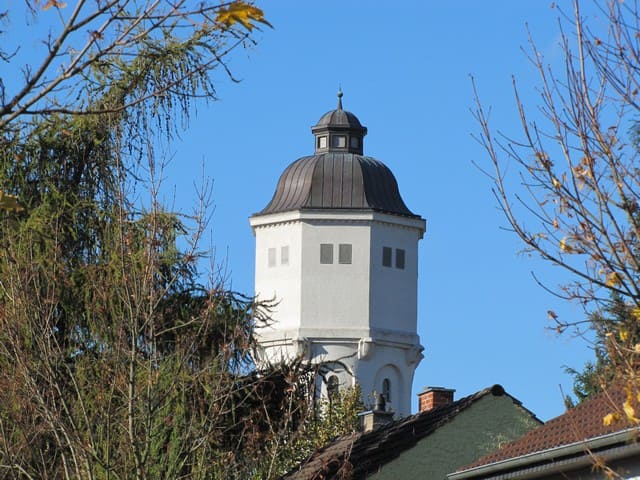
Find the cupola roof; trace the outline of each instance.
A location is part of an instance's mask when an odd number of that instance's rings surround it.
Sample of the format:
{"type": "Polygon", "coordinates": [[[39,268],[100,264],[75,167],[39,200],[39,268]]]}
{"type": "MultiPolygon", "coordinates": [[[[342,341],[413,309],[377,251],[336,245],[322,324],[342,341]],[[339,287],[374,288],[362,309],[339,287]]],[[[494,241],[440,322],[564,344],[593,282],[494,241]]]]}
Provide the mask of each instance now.
{"type": "Polygon", "coordinates": [[[288,166],[282,174],[273,197],[269,204],[257,216],[295,210],[344,209],[370,210],[410,217],[419,217],[408,209],[401,197],[395,177],[389,168],[381,162],[371,157],[363,156],[363,146],[362,139],[368,131],[353,113],[343,110],[342,105],[342,92],[338,91],[338,108],[324,114],[312,129],[316,142],[315,155],[302,157],[288,166]]]}
{"type": "Polygon", "coordinates": [[[338,98],[337,109],[328,112],[323,115],[315,126],[311,128],[316,140],[316,153],[330,152],[330,151],[354,153],[359,154],[363,154],[363,139],[367,132],[367,128],[362,125],[356,115],[343,109],[342,104],[342,98],[343,94],[340,89],[337,94],[338,98]]]}

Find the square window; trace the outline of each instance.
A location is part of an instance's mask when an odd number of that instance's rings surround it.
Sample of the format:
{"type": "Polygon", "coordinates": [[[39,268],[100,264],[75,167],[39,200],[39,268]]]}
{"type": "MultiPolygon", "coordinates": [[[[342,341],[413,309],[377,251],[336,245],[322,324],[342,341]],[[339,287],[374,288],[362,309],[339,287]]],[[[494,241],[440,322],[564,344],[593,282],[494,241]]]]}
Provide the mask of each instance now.
{"type": "Polygon", "coordinates": [[[357,137],[350,137],[350,147],[353,148],[358,148],[359,146],[359,138],[357,137]]]}
{"type": "Polygon", "coordinates": [[[392,263],[392,248],[390,247],[383,247],[382,254],[382,265],[385,267],[391,267],[392,263]]]}
{"type": "Polygon", "coordinates": [[[323,264],[332,264],[333,262],[333,244],[321,244],[320,247],[320,263],[323,264]]]}
{"type": "Polygon", "coordinates": [[[335,135],[331,137],[332,148],[333,147],[339,147],[343,148],[346,147],[346,136],[340,135],[335,135]]]}
{"type": "Polygon", "coordinates": [[[327,137],[325,136],[320,136],[322,137],[318,137],[318,148],[326,148],[327,146],[327,137]]]}
{"type": "Polygon", "coordinates": [[[339,244],[339,263],[342,264],[351,264],[352,262],[352,245],[350,244],[339,244]]]}
{"type": "Polygon", "coordinates": [[[405,267],[405,250],[403,249],[396,249],[396,262],[395,264],[396,268],[400,269],[404,269],[405,267]]]}
{"type": "Polygon", "coordinates": [[[268,266],[271,267],[275,267],[276,265],[276,249],[274,248],[269,248],[268,251],[268,266]]]}
{"type": "Polygon", "coordinates": [[[281,265],[288,265],[289,263],[289,246],[285,246],[281,247],[281,265]]]}

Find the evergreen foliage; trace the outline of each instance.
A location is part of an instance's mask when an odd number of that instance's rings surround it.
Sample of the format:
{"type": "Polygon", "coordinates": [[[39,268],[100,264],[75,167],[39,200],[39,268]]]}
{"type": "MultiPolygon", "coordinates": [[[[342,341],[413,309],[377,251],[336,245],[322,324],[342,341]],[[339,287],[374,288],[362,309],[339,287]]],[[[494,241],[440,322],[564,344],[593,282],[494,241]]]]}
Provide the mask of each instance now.
{"type": "MultiPolygon", "coordinates": [[[[43,63],[25,69],[24,82],[12,91],[0,81],[0,193],[19,197],[19,206],[0,202],[0,477],[10,479],[155,479],[276,478],[288,463],[281,454],[295,451],[295,437],[309,425],[315,376],[312,368],[297,361],[258,370],[253,362],[256,345],[255,329],[268,323],[269,306],[229,290],[215,273],[201,272],[198,242],[206,225],[209,192],[205,186],[198,201],[202,208],[189,216],[168,209],[159,202],[159,180],[164,159],[155,152],[164,150],[187,120],[197,98],[214,98],[213,70],[226,68],[223,58],[235,47],[249,41],[256,23],[266,23],[259,8],[240,1],[212,6],[190,1],[152,2],[127,0],[77,1],[73,5],[53,0],[30,3],[34,15],[56,14],[62,23],[47,38],[43,63]],[[72,44],[79,31],[91,33],[86,43],[72,44]]],[[[0,48],[0,61],[10,65],[15,60],[6,44],[0,48]]]]}

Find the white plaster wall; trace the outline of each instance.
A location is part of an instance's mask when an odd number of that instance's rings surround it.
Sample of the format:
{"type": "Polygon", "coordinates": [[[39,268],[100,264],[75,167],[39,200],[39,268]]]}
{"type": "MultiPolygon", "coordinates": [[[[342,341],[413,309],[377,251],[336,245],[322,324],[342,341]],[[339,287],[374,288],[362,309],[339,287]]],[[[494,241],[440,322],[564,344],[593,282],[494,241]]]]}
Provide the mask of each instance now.
{"type": "Polygon", "coordinates": [[[417,244],[424,231],[424,221],[370,212],[302,212],[298,211],[251,218],[251,222],[256,238],[256,294],[263,299],[275,298],[279,303],[272,312],[273,326],[259,332],[266,357],[273,361],[302,354],[313,363],[339,361],[345,366],[339,373],[341,385],[360,384],[365,402],[374,404],[373,392],[381,392],[383,378],[392,380],[393,395],[392,407],[399,417],[410,414],[412,380],[418,361],[419,339],[416,333],[417,311],[417,244]],[[382,266],[382,246],[405,250],[405,269],[395,268],[395,255],[391,268],[382,266]],[[320,264],[320,246],[323,242],[334,245],[333,264],[320,264]],[[340,243],[352,245],[352,264],[339,264],[338,253],[340,243]],[[280,247],[289,245],[289,265],[280,265],[280,247]],[[277,264],[274,268],[268,266],[268,248],[276,248],[277,264]],[[365,352],[359,349],[359,342],[366,338],[370,348],[365,352]]]}
{"type": "MultiPolygon", "coordinates": [[[[300,301],[302,284],[300,280],[302,266],[301,259],[302,255],[301,228],[301,223],[290,222],[271,226],[260,227],[255,230],[256,238],[255,293],[262,300],[273,300],[277,302],[272,311],[271,316],[274,323],[273,327],[278,330],[297,328],[301,317],[300,301]],[[289,265],[281,265],[281,249],[284,245],[289,247],[289,265]],[[268,248],[276,248],[276,264],[273,268],[268,266],[268,248]]],[[[274,328],[268,328],[262,333],[266,333],[274,328]]]]}
{"type": "Polygon", "coordinates": [[[371,327],[409,332],[416,332],[417,326],[418,244],[421,232],[401,226],[375,222],[371,228],[371,294],[370,299],[371,327]],[[395,261],[396,249],[405,249],[405,269],[399,269],[395,267],[395,261]],[[384,267],[382,263],[383,247],[391,247],[393,254],[391,267],[384,267]]]}
{"type": "Polygon", "coordinates": [[[369,226],[363,223],[326,221],[320,222],[311,220],[303,222],[301,229],[302,237],[301,323],[302,327],[315,328],[320,327],[334,332],[330,336],[340,336],[339,329],[369,328],[369,226]],[[338,244],[352,244],[352,264],[338,264],[338,244]],[[323,242],[334,246],[334,262],[330,264],[320,264],[320,246],[323,242]]]}
{"type": "Polygon", "coordinates": [[[382,393],[382,383],[385,377],[390,379],[392,390],[392,399],[389,408],[395,412],[397,417],[403,417],[411,414],[411,389],[414,372],[416,365],[409,365],[406,361],[406,354],[407,348],[400,345],[386,345],[382,343],[378,343],[373,346],[370,356],[357,362],[354,370],[360,384],[365,402],[374,403],[376,393],[382,393]]]}

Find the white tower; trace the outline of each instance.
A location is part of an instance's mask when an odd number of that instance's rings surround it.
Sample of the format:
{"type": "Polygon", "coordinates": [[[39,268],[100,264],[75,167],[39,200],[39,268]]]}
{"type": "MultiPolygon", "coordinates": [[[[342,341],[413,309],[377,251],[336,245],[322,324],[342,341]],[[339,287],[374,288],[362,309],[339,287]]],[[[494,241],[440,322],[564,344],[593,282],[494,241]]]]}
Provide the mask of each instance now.
{"type": "Polygon", "coordinates": [[[425,220],[407,208],[401,197],[393,174],[382,162],[363,155],[363,139],[367,132],[355,115],[342,109],[342,92],[338,92],[338,109],[326,113],[312,129],[315,139],[315,155],[300,158],[287,167],[281,176],[271,202],[261,211],[249,218],[256,240],[255,290],[259,298],[279,301],[272,314],[273,325],[258,331],[264,358],[271,361],[300,355],[310,361],[328,363],[332,371],[328,378],[329,388],[360,384],[365,401],[372,392],[382,393],[397,414],[403,416],[411,413],[411,388],[415,369],[422,358],[422,349],[417,332],[417,287],[418,243],[425,231],[425,220]]]}

